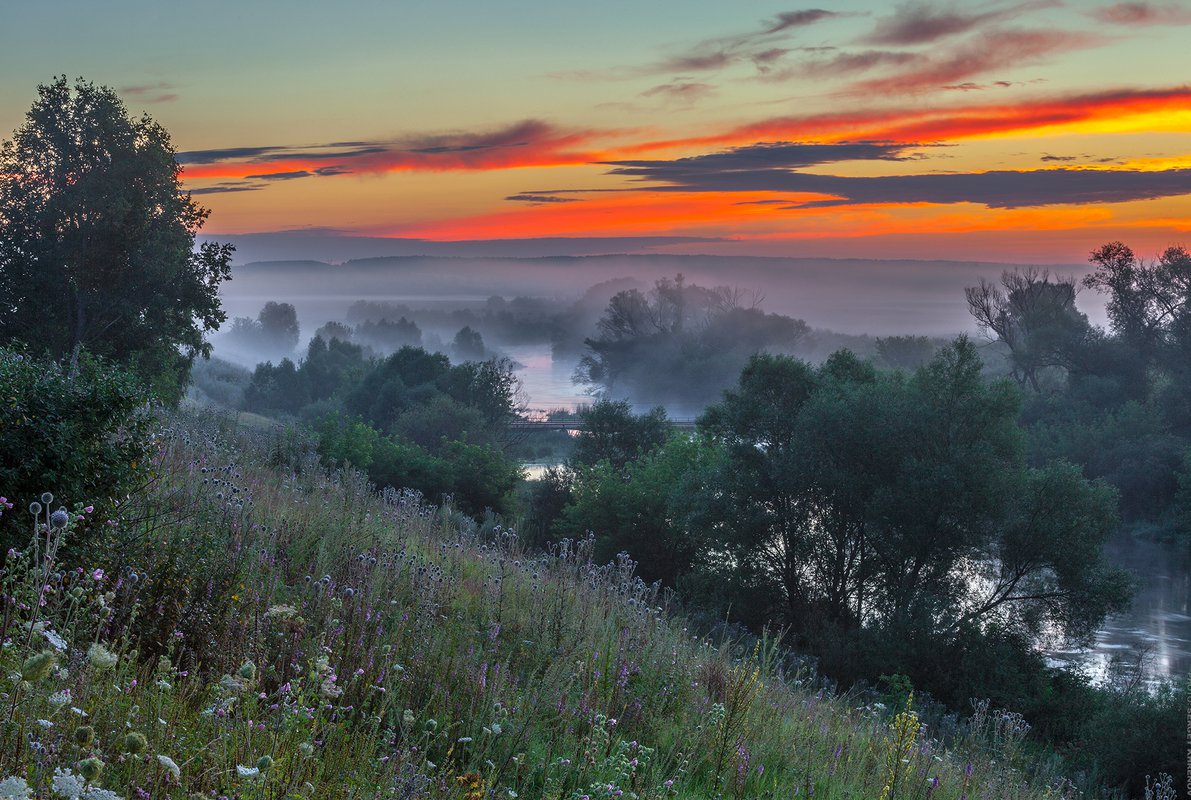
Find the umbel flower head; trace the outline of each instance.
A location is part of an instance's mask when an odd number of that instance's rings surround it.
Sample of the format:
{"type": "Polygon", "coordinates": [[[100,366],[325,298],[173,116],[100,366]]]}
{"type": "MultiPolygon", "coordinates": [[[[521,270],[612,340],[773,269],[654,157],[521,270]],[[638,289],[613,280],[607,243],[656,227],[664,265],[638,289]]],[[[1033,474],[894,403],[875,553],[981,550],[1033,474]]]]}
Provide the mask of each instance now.
{"type": "Polygon", "coordinates": [[[75,742],[79,747],[84,748],[88,747],[93,743],[95,736],[95,730],[90,726],[83,725],[76,728],[73,734],[73,738],[75,742]]]}
{"type": "Polygon", "coordinates": [[[0,781],[0,798],[15,800],[28,800],[32,797],[30,788],[24,778],[20,777],[8,777],[0,781]]]}
{"type": "Polygon", "coordinates": [[[45,650],[26,659],[21,670],[21,675],[24,680],[34,684],[49,675],[56,662],[56,654],[51,650],[45,650]]]}
{"type": "Polygon", "coordinates": [[[238,670],[238,675],[245,680],[251,681],[255,678],[256,672],[256,667],[252,661],[245,661],[238,670]]]}
{"type": "Polygon", "coordinates": [[[90,664],[96,669],[101,671],[109,669],[115,666],[118,660],[117,656],[98,643],[95,643],[90,646],[87,653],[90,664]]]}
{"type": "Polygon", "coordinates": [[[134,755],[141,753],[146,749],[148,744],[147,739],[143,733],[137,732],[131,732],[124,737],[123,742],[123,750],[134,755]]]}
{"type": "Polygon", "coordinates": [[[103,761],[95,757],[90,757],[79,762],[79,767],[80,773],[87,782],[93,782],[98,779],[105,765],[103,761]]]}
{"type": "Polygon", "coordinates": [[[179,766],[171,757],[161,754],[157,755],[158,762],[170,773],[175,780],[180,780],[181,775],[179,766]]]}

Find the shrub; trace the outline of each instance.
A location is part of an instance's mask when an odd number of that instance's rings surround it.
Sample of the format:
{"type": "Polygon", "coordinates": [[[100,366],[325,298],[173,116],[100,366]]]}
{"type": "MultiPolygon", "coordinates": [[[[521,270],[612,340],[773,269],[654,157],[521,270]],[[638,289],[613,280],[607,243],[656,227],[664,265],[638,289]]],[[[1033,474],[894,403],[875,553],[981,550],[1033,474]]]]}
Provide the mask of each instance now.
{"type": "Polygon", "coordinates": [[[4,548],[25,545],[30,528],[24,511],[51,486],[60,503],[91,503],[95,508],[94,520],[106,519],[118,503],[142,480],[149,451],[147,396],[130,373],[106,360],[82,354],[77,374],[71,375],[56,361],[35,358],[19,350],[0,348],[0,395],[6,410],[0,421],[0,486],[15,508],[0,518],[0,543],[4,548]]]}

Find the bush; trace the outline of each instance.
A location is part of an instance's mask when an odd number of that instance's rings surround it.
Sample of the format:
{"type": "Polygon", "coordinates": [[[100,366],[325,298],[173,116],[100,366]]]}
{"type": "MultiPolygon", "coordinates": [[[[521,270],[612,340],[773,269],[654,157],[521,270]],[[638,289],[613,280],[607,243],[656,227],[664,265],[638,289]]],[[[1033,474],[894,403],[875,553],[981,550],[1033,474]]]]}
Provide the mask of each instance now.
{"type": "Polygon", "coordinates": [[[0,422],[0,490],[16,507],[0,519],[0,541],[4,548],[25,545],[29,531],[25,509],[51,488],[60,503],[89,503],[95,507],[93,519],[105,519],[139,482],[145,472],[149,446],[147,400],[145,393],[130,373],[105,360],[82,354],[77,375],[70,376],[58,362],[34,358],[19,350],[0,348],[0,395],[7,410],[0,422]]]}

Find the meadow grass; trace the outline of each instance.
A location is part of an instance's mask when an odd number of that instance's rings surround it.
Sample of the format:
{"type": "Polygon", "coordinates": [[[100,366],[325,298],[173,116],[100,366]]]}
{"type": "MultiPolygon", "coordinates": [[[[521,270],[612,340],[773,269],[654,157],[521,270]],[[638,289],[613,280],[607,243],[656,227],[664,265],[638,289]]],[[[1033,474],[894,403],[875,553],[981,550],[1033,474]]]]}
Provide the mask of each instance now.
{"type": "Polygon", "coordinates": [[[408,492],[373,492],[359,473],[325,471],[298,431],[236,426],[232,418],[179,413],[166,420],[147,484],[107,520],[85,510],[86,498],[56,498],[35,518],[25,509],[8,509],[29,519],[30,545],[4,561],[0,713],[0,797],[341,798],[814,798],[867,800],[1067,797],[1071,786],[1020,754],[1011,718],[985,709],[982,722],[941,739],[910,706],[889,710],[853,694],[835,695],[793,669],[773,636],[747,641],[701,638],[633,573],[632,563],[593,564],[590,541],[561,541],[545,553],[526,552],[512,530],[476,523],[408,492]],[[50,505],[73,504],[65,528],[47,516],[50,505]]]}

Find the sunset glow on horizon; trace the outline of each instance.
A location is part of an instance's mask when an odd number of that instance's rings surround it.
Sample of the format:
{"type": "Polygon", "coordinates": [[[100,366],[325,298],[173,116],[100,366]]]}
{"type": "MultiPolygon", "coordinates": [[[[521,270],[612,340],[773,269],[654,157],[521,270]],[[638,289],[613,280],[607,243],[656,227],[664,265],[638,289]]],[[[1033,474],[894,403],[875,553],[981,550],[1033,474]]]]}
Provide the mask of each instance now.
{"type": "Polygon", "coordinates": [[[331,13],[315,3],[210,3],[199,9],[164,8],[139,0],[75,3],[19,2],[6,8],[0,38],[0,136],[7,139],[34,99],[36,86],[63,72],[117,88],[133,113],[148,112],[171,132],[188,187],[213,212],[203,233],[214,235],[326,228],[348,235],[404,237],[446,241],[549,237],[693,236],[708,241],[676,243],[668,252],[1081,263],[1097,244],[1120,238],[1147,255],[1191,238],[1191,58],[1186,47],[1191,4],[1171,2],[872,3],[859,0],[816,8],[772,3],[609,3],[596,7],[542,2],[401,4],[354,1],[331,13]]]}

